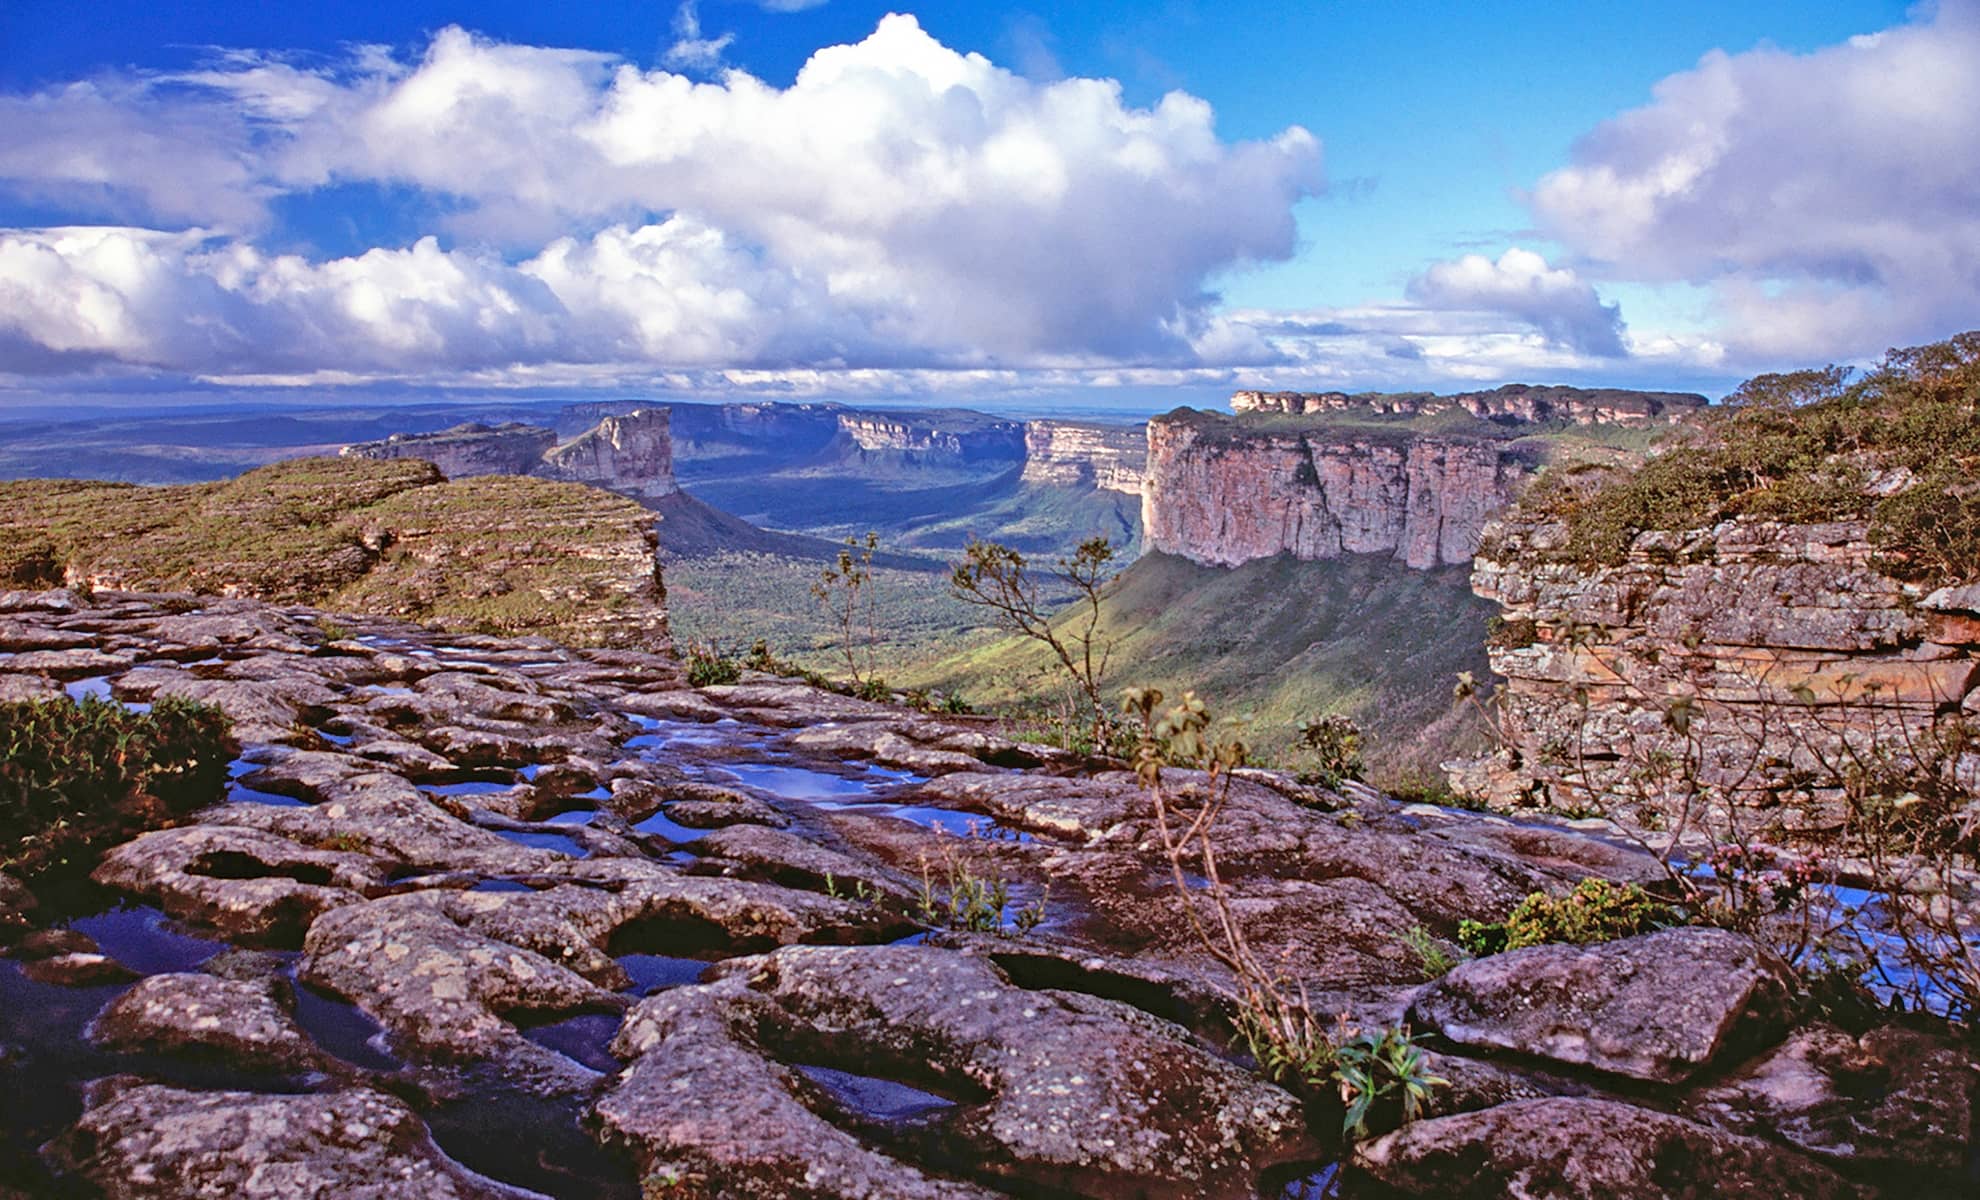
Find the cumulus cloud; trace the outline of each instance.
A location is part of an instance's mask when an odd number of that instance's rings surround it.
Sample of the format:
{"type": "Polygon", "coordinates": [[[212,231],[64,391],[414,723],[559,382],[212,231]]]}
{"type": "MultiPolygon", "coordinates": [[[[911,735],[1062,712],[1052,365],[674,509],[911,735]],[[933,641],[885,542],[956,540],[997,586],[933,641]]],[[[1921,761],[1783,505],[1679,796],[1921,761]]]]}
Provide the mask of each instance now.
{"type": "Polygon", "coordinates": [[[1190,364],[1211,322],[1206,278],[1233,265],[1288,256],[1294,247],[1293,203],[1322,187],[1317,140],[1296,126],[1265,142],[1222,142],[1207,103],[1180,92],[1138,109],[1107,79],[1034,82],[934,41],[910,16],[887,16],[863,42],[820,49],[785,89],[732,70],[710,83],[585,52],[506,44],[443,29],[413,62],[370,47],[329,69],[236,53],[193,73],[49,90],[5,102],[52,119],[0,125],[0,178],[17,190],[69,188],[77,206],[98,198],[123,221],[201,227],[199,236],[138,230],[18,232],[8,237],[0,325],[121,361],[182,368],[217,362],[216,345],[264,365],[308,358],[387,365],[430,351],[443,363],[594,361],[609,350],[648,365],[811,361],[854,366],[1056,366],[1119,361],[1190,364]],[[351,182],[410,189],[451,214],[449,232],[492,250],[445,252],[434,242],[324,263],[262,254],[252,245],[273,197],[351,182]],[[294,327],[295,346],[262,350],[244,333],[294,327]],[[61,309],[86,295],[117,319],[86,321],[61,309]]]}
{"type": "Polygon", "coordinates": [[[1543,230],[1608,278],[1709,283],[1716,288],[1726,338],[1736,354],[1755,359],[1809,360],[1873,352],[1893,342],[1928,340],[1972,324],[1980,299],[1980,2],[1944,0],[1910,23],[1803,55],[1766,47],[1739,54],[1712,52],[1692,69],[1659,82],[1652,103],[1600,125],[1576,145],[1571,164],[1542,178],[1529,200],[1543,230]]]}
{"type": "Polygon", "coordinates": [[[1411,300],[1428,308],[1502,313],[1523,322],[1553,342],[1582,353],[1602,357],[1619,357],[1626,354],[1620,310],[1616,304],[1604,304],[1593,287],[1567,268],[1552,268],[1541,255],[1516,246],[1505,251],[1496,262],[1478,253],[1435,264],[1408,284],[1406,294],[1411,300]]]}

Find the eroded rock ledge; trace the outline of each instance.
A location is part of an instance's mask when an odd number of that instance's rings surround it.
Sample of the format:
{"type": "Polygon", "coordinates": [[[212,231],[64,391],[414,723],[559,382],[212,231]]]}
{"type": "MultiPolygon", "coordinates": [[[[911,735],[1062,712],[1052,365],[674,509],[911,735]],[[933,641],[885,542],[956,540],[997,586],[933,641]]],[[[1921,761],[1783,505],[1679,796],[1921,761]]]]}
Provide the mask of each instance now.
{"type": "MultiPolygon", "coordinates": [[[[83,1063],[0,1146],[22,1154],[51,1137],[48,1165],[110,1197],[636,1195],[644,1178],[662,1195],[713,1197],[1251,1197],[1344,1157],[1336,1114],[1315,1114],[1234,1062],[1223,975],[1186,933],[1134,779],[956,722],[766,679],[693,691],[666,657],[424,632],[373,620],[327,630],[314,611],[208,598],[7,593],[0,614],[21,650],[0,664],[8,695],[88,688],[131,702],[192,685],[234,715],[248,742],[226,802],[109,853],[98,876],[135,908],[76,922],[0,888],[12,914],[23,951],[131,957],[143,979],[75,989],[18,975],[44,1011],[97,1010],[94,1058],[48,1042],[70,1026],[0,1012],[5,1069],[83,1063]],[[1009,883],[1016,904],[1046,896],[1046,922],[1029,934],[924,930],[917,908],[925,877],[942,901],[950,863],[1009,883]],[[169,942],[87,940],[131,927],[132,915],[169,942]]],[[[1416,924],[1447,938],[1463,918],[1498,919],[1529,891],[1660,873],[1645,856],[1553,826],[1319,792],[1264,773],[1246,773],[1220,826],[1223,869],[1254,945],[1325,1011],[1380,1025],[1414,1013],[1444,1077],[1427,1120],[1360,1148],[1341,1177],[1345,1196],[1645,1196],[1776,1194],[1954,1197],[1970,1186],[1975,1068],[1970,1051],[1912,1029],[1809,1022],[1772,962],[1695,932],[1482,960],[1427,988],[1401,935],[1416,924]]]]}

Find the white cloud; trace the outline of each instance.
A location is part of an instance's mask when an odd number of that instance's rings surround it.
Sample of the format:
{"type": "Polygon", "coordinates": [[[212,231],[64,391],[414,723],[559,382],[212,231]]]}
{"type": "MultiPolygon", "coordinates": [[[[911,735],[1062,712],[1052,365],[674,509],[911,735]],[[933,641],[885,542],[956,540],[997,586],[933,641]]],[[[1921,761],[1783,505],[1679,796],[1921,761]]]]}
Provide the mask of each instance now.
{"type": "Polygon", "coordinates": [[[1529,201],[1544,230],[1607,278],[1713,283],[1725,340],[1745,360],[1806,361],[1873,353],[1894,342],[1929,340],[1969,326],[1980,309],[1980,3],[1946,0],[1911,23],[1804,55],[1766,47],[1741,54],[1709,53],[1695,68],[1659,82],[1653,103],[1597,126],[1575,149],[1572,163],[1540,180],[1529,201]]]}
{"type": "Polygon", "coordinates": [[[1619,306],[1602,302],[1594,288],[1568,269],[1551,267],[1539,253],[1512,246],[1496,262],[1478,253],[1434,264],[1410,282],[1405,292],[1410,300],[1429,308],[1501,313],[1525,323],[1547,339],[1569,349],[1600,357],[1619,357],[1626,354],[1619,306]]]}
{"type": "Polygon", "coordinates": [[[673,25],[677,39],[664,54],[663,61],[670,68],[706,71],[720,66],[725,49],[735,40],[732,32],[709,38],[703,36],[696,0],[682,0],[677,10],[673,25]]]}
{"type": "Polygon", "coordinates": [[[1318,142],[1296,126],[1265,142],[1219,140],[1208,104],[1180,92],[1134,109],[1111,80],[1031,81],[933,41],[911,17],[888,16],[864,42],[820,49],[786,89],[731,70],[711,84],[585,52],[503,44],[444,29],[414,62],[368,47],[333,69],[309,69],[266,55],[235,54],[188,75],[126,79],[0,101],[43,118],[0,123],[0,181],[136,223],[207,227],[215,237],[110,229],[88,248],[78,231],[12,233],[0,270],[0,323],[14,331],[0,371],[35,346],[170,369],[239,371],[413,367],[427,353],[435,370],[617,361],[631,369],[808,362],[859,367],[1064,367],[1117,362],[1190,365],[1211,322],[1207,278],[1236,264],[1285,257],[1294,249],[1293,202],[1321,187],[1318,142]],[[443,251],[434,242],[315,264],[254,249],[273,197],[351,182],[409,189],[451,214],[451,232],[505,249],[443,251]],[[156,282],[133,288],[103,264],[119,257],[156,282]],[[88,296],[109,315],[97,322],[64,308],[88,296]],[[290,345],[261,345],[274,329],[293,332],[290,345]]]}

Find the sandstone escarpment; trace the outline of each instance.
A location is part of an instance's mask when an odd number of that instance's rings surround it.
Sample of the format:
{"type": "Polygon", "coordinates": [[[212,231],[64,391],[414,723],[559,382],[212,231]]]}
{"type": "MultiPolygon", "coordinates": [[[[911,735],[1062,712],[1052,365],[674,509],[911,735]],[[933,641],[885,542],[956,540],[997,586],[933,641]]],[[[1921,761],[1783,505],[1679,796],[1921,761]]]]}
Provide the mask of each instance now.
{"type": "Polygon", "coordinates": [[[1493,671],[1507,680],[1501,692],[1507,750],[1457,771],[1459,787],[1500,801],[1557,802],[1596,763],[1625,763],[1673,737],[1673,724],[1701,743],[1701,770],[1708,781],[1742,789],[1771,789],[1787,828],[1819,828],[1829,819],[1824,788],[1803,786],[1830,775],[1845,745],[1916,743],[1945,714],[1980,714],[1980,586],[1937,588],[1894,578],[1881,569],[1863,520],[1799,525],[1740,519],[1699,530],[1640,532],[1620,564],[1590,567],[1562,553],[1568,529],[1546,514],[1514,510],[1495,526],[1474,565],[1473,590],[1501,605],[1503,614],[1489,650],[1493,671]]]}
{"type": "Polygon", "coordinates": [[[918,463],[970,463],[1006,459],[1016,463],[1024,454],[1024,427],[1020,421],[987,421],[975,414],[968,414],[971,420],[955,429],[925,417],[911,418],[848,410],[837,414],[839,440],[855,452],[896,454],[918,463]]]}
{"type": "Polygon", "coordinates": [[[584,483],[645,501],[668,496],[679,490],[674,478],[669,413],[665,408],[646,408],[620,416],[609,416],[570,442],[549,450],[529,473],[548,478],[584,483]]]}
{"type": "Polygon", "coordinates": [[[1487,518],[1509,503],[1531,468],[1519,452],[1486,440],[1424,435],[1360,436],[1347,432],[1274,432],[1206,414],[1187,412],[1153,420],[1148,427],[1148,467],[1143,499],[1143,524],[1148,547],[1204,564],[1228,566],[1283,553],[1305,561],[1365,553],[1387,554],[1416,569],[1469,562],[1487,518]]]}
{"type": "Polygon", "coordinates": [[[1148,459],[1147,437],[1142,427],[1048,420],[1035,420],[1024,424],[1025,464],[1021,479],[1026,483],[1090,488],[1140,496],[1148,459]]]}
{"type": "Polygon", "coordinates": [[[554,430],[518,423],[495,426],[464,424],[436,434],[396,435],[382,441],[348,445],[341,450],[343,456],[367,459],[411,459],[432,462],[448,479],[481,475],[528,475],[591,485],[644,501],[665,497],[679,490],[674,478],[669,413],[667,408],[643,408],[607,417],[561,446],[554,430]]]}
{"type": "Polygon", "coordinates": [[[554,431],[513,421],[497,426],[470,422],[431,434],[395,434],[385,440],[346,446],[339,452],[345,456],[369,459],[415,459],[433,463],[449,479],[493,474],[528,475],[557,442],[554,431]]]}
{"type": "Polygon", "coordinates": [[[1426,393],[1322,393],[1239,391],[1231,399],[1233,411],[1304,415],[1332,412],[1358,412],[1391,415],[1425,416],[1458,411],[1486,420],[1529,422],[1563,422],[1575,425],[1604,424],[1641,425],[1679,420],[1705,407],[1705,397],[1696,394],[1509,384],[1490,391],[1437,395],[1426,393]]]}

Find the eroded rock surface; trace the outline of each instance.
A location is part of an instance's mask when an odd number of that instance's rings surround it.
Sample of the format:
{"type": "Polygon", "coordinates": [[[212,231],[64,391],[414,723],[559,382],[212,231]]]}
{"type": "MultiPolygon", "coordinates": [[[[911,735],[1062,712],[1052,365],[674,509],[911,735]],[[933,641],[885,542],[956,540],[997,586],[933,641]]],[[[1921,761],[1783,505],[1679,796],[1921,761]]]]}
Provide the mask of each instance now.
{"type": "Polygon", "coordinates": [[[1749,1053],[1777,1041],[1791,1020],[1795,988],[1788,968],[1748,939],[1719,929],[1668,930],[1593,946],[1555,945],[1535,946],[1464,963],[1427,989],[1413,1004],[1412,1018],[1463,1047],[1514,1052],[1653,1082],[1680,1082],[1725,1056],[1749,1053]]]}
{"type": "Polygon", "coordinates": [[[148,1084],[124,1089],[92,1106],[53,1149],[54,1156],[114,1200],[438,1200],[525,1200],[524,1194],[475,1177],[437,1151],[419,1118],[400,1100],[370,1089],[355,1089],[314,1095],[275,1095],[228,1091],[204,1092],[148,1084]]]}

